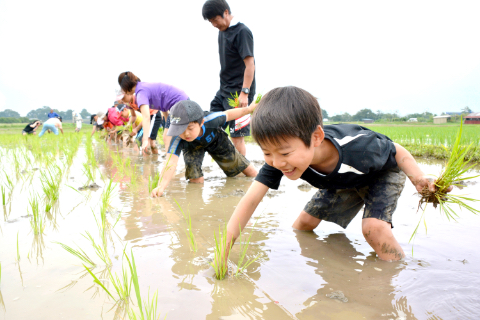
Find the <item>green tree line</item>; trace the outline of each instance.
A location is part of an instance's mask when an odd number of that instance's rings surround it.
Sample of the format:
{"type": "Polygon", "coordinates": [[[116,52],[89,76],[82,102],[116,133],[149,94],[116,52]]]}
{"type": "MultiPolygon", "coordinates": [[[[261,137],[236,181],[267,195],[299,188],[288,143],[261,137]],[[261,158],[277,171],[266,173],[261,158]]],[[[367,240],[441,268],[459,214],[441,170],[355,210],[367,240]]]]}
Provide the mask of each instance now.
{"type": "MultiPolygon", "coordinates": [[[[27,113],[26,117],[21,117],[17,111],[10,109],[5,109],[4,111],[0,111],[0,123],[23,123],[30,122],[30,119],[40,120],[44,121],[48,119],[48,113],[50,113],[51,108],[47,106],[43,106],[43,107],[33,110],[27,113]]],[[[73,110],[71,109],[64,111],[60,111],[56,109],[53,109],[57,114],[63,118],[63,120],[72,120],[72,116],[73,110]]],[[[80,113],[83,119],[87,118],[92,114],[84,108],[80,113]]]]}

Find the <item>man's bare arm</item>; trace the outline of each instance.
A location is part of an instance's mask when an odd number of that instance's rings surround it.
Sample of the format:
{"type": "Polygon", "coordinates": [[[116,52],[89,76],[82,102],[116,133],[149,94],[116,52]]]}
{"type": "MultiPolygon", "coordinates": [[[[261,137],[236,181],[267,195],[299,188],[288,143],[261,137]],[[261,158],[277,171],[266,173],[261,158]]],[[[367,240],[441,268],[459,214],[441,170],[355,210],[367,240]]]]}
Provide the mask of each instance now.
{"type": "MultiPolygon", "coordinates": [[[[255,67],[254,58],[255,57],[249,56],[244,59],[244,61],[246,68],[244,72],[244,79],[242,88],[250,88],[253,81],[255,71],[255,67]]],[[[248,103],[248,94],[241,92],[239,96],[239,107],[242,108],[246,107],[248,103]]]]}

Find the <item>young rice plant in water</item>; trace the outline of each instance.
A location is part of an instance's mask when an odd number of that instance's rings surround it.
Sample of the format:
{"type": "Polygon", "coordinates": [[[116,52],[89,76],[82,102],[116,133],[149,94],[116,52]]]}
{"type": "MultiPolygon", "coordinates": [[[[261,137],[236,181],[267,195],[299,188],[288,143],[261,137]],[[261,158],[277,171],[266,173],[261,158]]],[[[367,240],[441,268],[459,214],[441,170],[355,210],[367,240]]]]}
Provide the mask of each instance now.
{"type": "Polygon", "coordinates": [[[214,248],[214,257],[213,262],[210,262],[210,264],[213,268],[215,272],[216,278],[219,280],[223,280],[228,270],[228,259],[230,254],[233,241],[231,241],[227,251],[227,229],[226,224],[223,229],[219,225],[219,230],[218,235],[214,232],[215,247],[214,248]]]}
{"type": "MultiPolygon", "coordinates": [[[[460,182],[478,177],[478,175],[467,177],[463,176],[475,165],[468,166],[470,160],[465,160],[465,157],[472,147],[472,144],[465,146],[460,146],[463,129],[462,121],[454,143],[452,149],[451,154],[443,171],[435,183],[436,189],[433,193],[426,187],[420,192],[421,198],[419,202],[419,210],[423,204],[433,203],[434,208],[440,207],[440,213],[444,213],[449,220],[458,217],[458,214],[454,211],[453,206],[457,205],[460,210],[465,209],[475,214],[479,213],[480,211],[472,207],[465,203],[467,201],[479,201],[478,199],[470,198],[465,196],[448,194],[447,191],[450,186],[461,186],[460,182]]],[[[410,239],[414,239],[421,221],[423,220],[426,230],[427,228],[424,216],[426,204],[423,209],[422,216],[410,239]]]]}

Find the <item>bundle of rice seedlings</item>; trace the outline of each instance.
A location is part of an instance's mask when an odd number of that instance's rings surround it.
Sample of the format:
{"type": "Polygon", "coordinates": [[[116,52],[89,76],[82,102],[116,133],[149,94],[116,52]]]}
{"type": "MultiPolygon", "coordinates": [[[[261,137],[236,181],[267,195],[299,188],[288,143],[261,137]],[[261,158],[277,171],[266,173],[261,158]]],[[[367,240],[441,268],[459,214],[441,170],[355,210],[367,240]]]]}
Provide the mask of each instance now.
{"type": "MultiPolygon", "coordinates": [[[[232,98],[228,98],[227,100],[230,106],[234,108],[236,108],[239,106],[239,102],[238,98],[239,98],[238,92],[236,92],[235,95],[231,94],[232,98]]],[[[255,104],[258,104],[260,101],[262,97],[262,94],[258,93],[256,98],[255,100],[255,104]]]]}
{"type": "Polygon", "coordinates": [[[480,175],[472,176],[464,176],[474,165],[468,165],[471,160],[466,160],[466,156],[472,147],[473,143],[466,147],[460,145],[463,129],[463,119],[461,119],[461,124],[449,158],[443,171],[439,176],[435,183],[435,191],[433,192],[426,187],[420,192],[421,197],[418,208],[419,210],[424,203],[422,216],[415,230],[410,239],[410,241],[414,238],[418,230],[420,223],[423,219],[426,229],[426,223],[424,217],[425,210],[428,203],[432,203],[434,208],[440,207],[440,212],[446,215],[447,219],[455,219],[459,215],[454,211],[453,206],[457,205],[460,210],[465,209],[475,214],[480,213],[480,211],[470,206],[465,202],[472,201],[479,201],[479,199],[470,198],[462,195],[456,195],[448,193],[451,186],[464,187],[460,184],[461,182],[479,177],[480,175]]]}
{"type": "Polygon", "coordinates": [[[219,227],[218,238],[216,233],[214,232],[215,245],[214,252],[214,257],[213,262],[208,263],[213,267],[216,277],[219,280],[223,280],[228,270],[228,259],[230,255],[233,242],[228,245],[228,251],[227,248],[227,226],[225,225],[222,233],[222,229],[223,228],[219,227]]]}

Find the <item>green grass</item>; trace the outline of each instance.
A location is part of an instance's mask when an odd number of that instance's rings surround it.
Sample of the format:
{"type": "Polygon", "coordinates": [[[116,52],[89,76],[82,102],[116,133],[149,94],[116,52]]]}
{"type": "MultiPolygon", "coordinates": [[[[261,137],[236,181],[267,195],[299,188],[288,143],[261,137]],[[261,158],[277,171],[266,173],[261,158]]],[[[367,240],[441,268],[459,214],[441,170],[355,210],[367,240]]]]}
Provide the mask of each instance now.
{"type": "Polygon", "coordinates": [[[149,185],[148,183],[149,188],[149,192],[150,194],[153,190],[153,189],[157,188],[160,180],[160,173],[157,172],[153,178],[151,177],[153,176],[149,176],[149,185]]]}
{"type": "Polygon", "coordinates": [[[1,188],[2,198],[2,204],[5,205],[6,205],[6,191],[4,186],[2,184],[1,188]]]}

